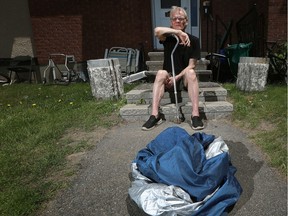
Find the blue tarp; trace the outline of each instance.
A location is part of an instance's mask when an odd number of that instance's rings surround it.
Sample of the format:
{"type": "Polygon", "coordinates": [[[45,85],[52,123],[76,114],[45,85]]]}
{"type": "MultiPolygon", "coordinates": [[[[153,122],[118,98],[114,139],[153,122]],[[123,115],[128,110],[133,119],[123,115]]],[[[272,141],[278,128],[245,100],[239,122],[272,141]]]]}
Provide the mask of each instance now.
{"type": "Polygon", "coordinates": [[[183,129],[179,127],[170,127],[162,132],[143,149],[139,151],[133,163],[135,163],[137,168],[141,174],[151,180],[152,183],[156,183],[176,186],[182,189],[190,195],[192,202],[200,202],[205,199],[200,208],[196,208],[191,215],[211,215],[215,216],[220,215],[226,211],[227,207],[234,205],[239,198],[242,192],[242,188],[234,176],[236,169],[231,163],[227,146],[227,151],[221,151],[207,159],[207,152],[205,152],[211,143],[215,140],[215,136],[202,133],[195,133],[191,136],[183,129]]]}

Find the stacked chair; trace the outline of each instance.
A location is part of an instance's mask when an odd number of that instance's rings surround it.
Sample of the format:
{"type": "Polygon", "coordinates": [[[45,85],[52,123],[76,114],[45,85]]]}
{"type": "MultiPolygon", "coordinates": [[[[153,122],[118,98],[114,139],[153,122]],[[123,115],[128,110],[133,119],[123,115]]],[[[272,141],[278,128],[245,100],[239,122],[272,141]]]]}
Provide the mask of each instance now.
{"type": "Polygon", "coordinates": [[[139,70],[139,61],[140,51],[137,49],[128,48],[122,47],[113,47],[109,49],[105,49],[104,59],[111,58],[118,58],[119,60],[120,65],[122,74],[123,77],[128,76],[132,74],[137,73],[139,70]]]}

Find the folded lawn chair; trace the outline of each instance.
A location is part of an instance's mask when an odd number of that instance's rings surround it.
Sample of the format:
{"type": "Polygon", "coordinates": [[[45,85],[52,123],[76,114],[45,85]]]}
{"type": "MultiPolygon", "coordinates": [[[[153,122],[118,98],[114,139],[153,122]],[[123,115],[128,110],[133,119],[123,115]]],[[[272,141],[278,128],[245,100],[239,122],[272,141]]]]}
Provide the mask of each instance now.
{"type": "Polygon", "coordinates": [[[71,82],[78,81],[79,79],[79,74],[77,74],[75,70],[75,66],[77,65],[74,55],[67,55],[59,53],[54,53],[56,54],[50,54],[49,57],[49,61],[47,66],[43,73],[43,79],[42,83],[44,84],[52,82],[55,84],[64,84],[68,85],[71,82]],[[59,63],[60,59],[62,62],[64,59],[64,65],[60,65],[56,64],[57,60],[59,63]]]}
{"type": "Polygon", "coordinates": [[[17,81],[22,81],[27,80],[27,73],[28,75],[28,80],[31,84],[32,80],[32,74],[34,75],[33,79],[36,81],[37,81],[36,74],[37,58],[29,56],[17,56],[12,59],[9,67],[8,68],[9,72],[10,70],[10,80],[12,80],[12,76],[13,72],[15,73],[17,81]],[[25,75],[22,74],[24,73],[25,75]]]}
{"type": "Polygon", "coordinates": [[[120,65],[122,74],[125,75],[129,74],[130,69],[129,71],[130,56],[130,52],[128,48],[122,47],[113,47],[108,50],[107,48],[105,51],[104,59],[105,58],[118,58],[119,60],[120,65]]]}
{"type": "Polygon", "coordinates": [[[129,74],[133,73],[137,73],[139,70],[139,61],[140,51],[137,49],[128,48],[129,52],[129,63],[128,61],[129,67],[129,74]]]}

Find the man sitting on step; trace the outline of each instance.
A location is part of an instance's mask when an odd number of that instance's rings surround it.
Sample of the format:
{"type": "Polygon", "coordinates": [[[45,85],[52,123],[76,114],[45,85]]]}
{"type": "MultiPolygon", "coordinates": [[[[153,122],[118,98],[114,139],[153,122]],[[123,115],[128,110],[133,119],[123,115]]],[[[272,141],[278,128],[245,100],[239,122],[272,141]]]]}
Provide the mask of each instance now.
{"type": "Polygon", "coordinates": [[[151,130],[157,125],[161,124],[163,120],[165,120],[163,113],[159,112],[159,105],[165,91],[173,90],[173,77],[171,74],[172,70],[171,61],[171,53],[175,47],[177,40],[171,35],[173,34],[177,36],[180,42],[174,53],[174,62],[176,86],[178,91],[184,89],[188,90],[188,94],[192,104],[191,127],[195,130],[199,130],[204,128],[203,123],[199,116],[199,92],[198,81],[194,70],[198,59],[200,59],[200,48],[199,39],[185,32],[185,29],[188,23],[188,18],[185,10],[180,7],[173,6],[170,12],[171,27],[155,27],[155,35],[164,46],[164,59],[163,70],[158,71],[153,85],[153,89],[152,112],[150,117],[142,127],[142,130],[151,130]]]}

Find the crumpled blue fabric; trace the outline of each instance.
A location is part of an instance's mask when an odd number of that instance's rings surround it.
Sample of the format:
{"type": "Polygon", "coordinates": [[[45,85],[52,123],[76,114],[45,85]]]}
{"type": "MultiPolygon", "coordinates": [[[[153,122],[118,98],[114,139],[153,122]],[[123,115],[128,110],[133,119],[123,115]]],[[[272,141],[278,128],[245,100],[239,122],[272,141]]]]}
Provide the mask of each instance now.
{"type": "Polygon", "coordinates": [[[237,169],[231,164],[229,154],[224,152],[206,160],[205,150],[214,140],[216,136],[203,133],[195,133],[191,136],[182,128],[174,126],[166,129],[162,132],[143,149],[139,151],[134,161],[141,174],[152,180],[156,183],[160,183],[168,185],[173,185],[181,188],[189,194],[194,203],[200,201],[217,190],[215,194],[205,202],[203,206],[193,213],[193,215],[221,215],[230,206],[236,203],[242,193],[242,189],[234,175],[237,169]]]}

